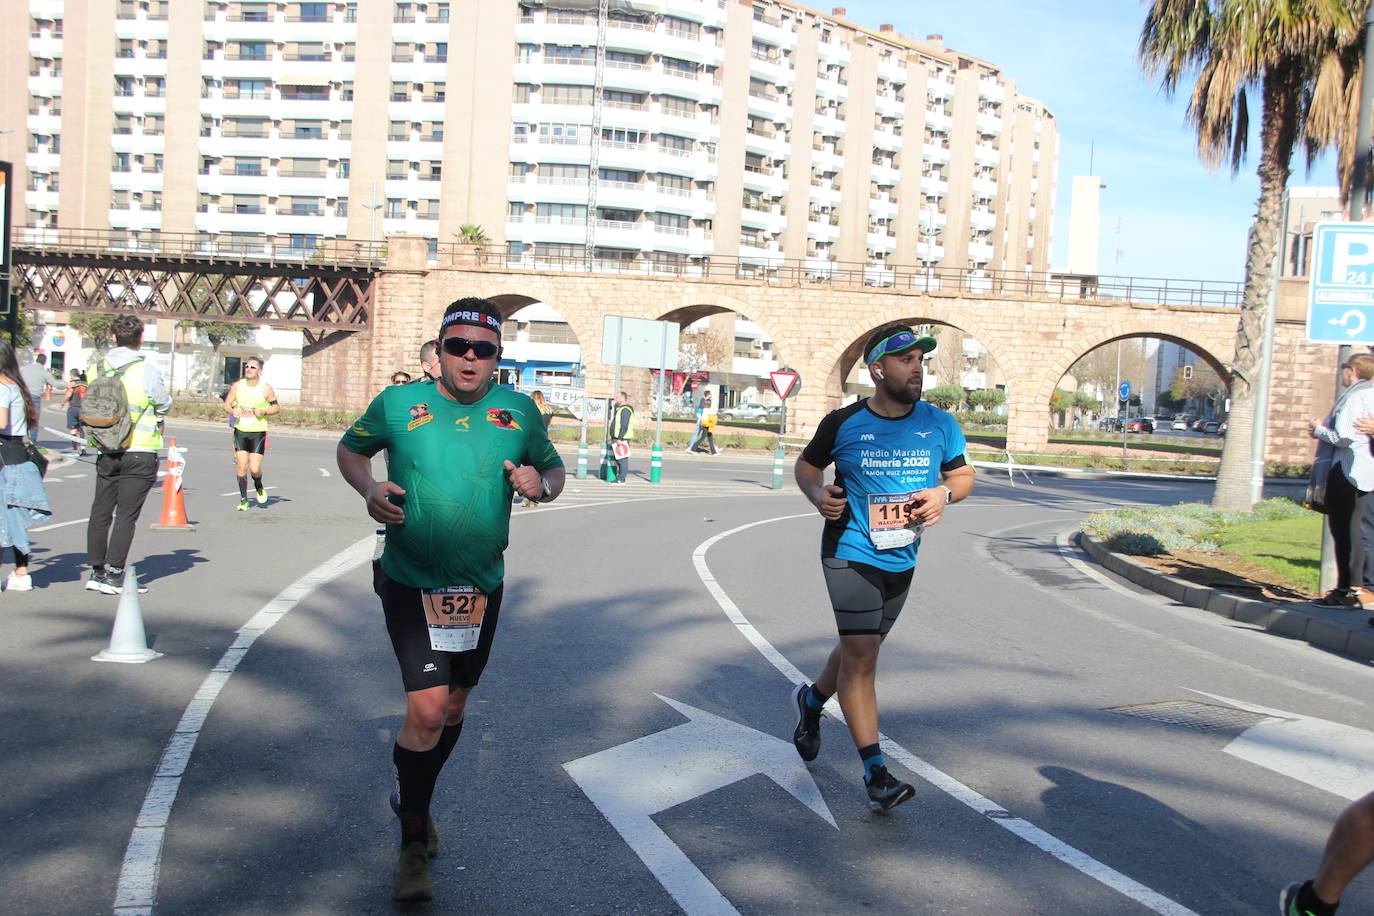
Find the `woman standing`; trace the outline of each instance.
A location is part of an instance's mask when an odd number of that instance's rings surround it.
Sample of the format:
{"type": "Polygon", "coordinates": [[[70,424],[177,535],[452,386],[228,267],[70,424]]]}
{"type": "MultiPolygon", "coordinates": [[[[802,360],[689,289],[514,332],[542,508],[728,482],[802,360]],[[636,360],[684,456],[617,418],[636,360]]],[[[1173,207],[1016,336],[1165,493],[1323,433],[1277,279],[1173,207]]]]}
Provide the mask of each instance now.
{"type": "Polygon", "coordinates": [[[1332,535],[1337,569],[1337,586],[1330,593],[1312,602],[1315,606],[1333,608],[1359,608],[1374,601],[1374,596],[1363,587],[1364,550],[1360,530],[1367,497],[1374,488],[1374,457],[1370,450],[1370,438],[1355,427],[1355,419],[1374,413],[1374,388],[1369,381],[1374,375],[1374,356],[1366,353],[1352,356],[1341,368],[1341,382],[1346,388],[1325,420],[1309,422],[1309,434],[1319,441],[1316,464],[1329,463],[1329,470],[1326,477],[1325,504],[1328,523],[1332,535]]]}
{"type": "Polygon", "coordinates": [[[530,396],[540,413],[546,431],[549,429],[554,412],[554,408],[549,404],[540,390],[534,390],[530,396]]]}
{"type": "Polygon", "coordinates": [[[32,399],[20,373],[15,352],[10,342],[0,340],[0,464],[0,535],[0,552],[5,547],[14,548],[15,568],[5,582],[5,591],[25,591],[33,588],[28,569],[31,547],[26,529],[51,514],[49,504],[39,471],[26,457],[25,438],[30,427],[38,418],[32,399]]]}

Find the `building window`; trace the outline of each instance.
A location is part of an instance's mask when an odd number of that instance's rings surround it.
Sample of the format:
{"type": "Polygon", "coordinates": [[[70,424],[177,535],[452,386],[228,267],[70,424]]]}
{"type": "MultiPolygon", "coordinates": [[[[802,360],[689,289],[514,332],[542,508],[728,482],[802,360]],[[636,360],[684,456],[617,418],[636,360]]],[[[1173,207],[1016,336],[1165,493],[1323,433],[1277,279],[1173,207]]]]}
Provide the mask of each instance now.
{"type": "Polygon", "coordinates": [[[116,58],[129,59],[134,57],[134,43],[133,39],[117,39],[116,58]]]}
{"type": "Polygon", "coordinates": [[[386,172],[386,178],[390,180],[403,180],[407,178],[408,172],[407,162],[403,160],[388,160],[386,172]]]}
{"type": "Polygon", "coordinates": [[[116,76],[114,95],[117,97],[133,97],[136,79],[131,76],[116,76]]]}
{"type": "Polygon", "coordinates": [[[448,23],[450,20],[450,4],[446,2],[435,4],[434,21],[440,23],[448,23]]]}
{"type": "Polygon", "coordinates": [[[149,76],[144,79],[144,95],[147,97],[165,97],[165,78],[149,76]]]}
{"type": "Polygon", "coordinates": [[[390,96],[390,101],[397,102],[401,102],[410,101],[411,93],[411,84],[407,82],[392,82],[390,96]]]}
{"type": "Polygon", "coordinates": [[[393,21],[400,23],[411,23],[415,21],[415,11],[414,4],[410,3],[396,3],[394,9],[393,21]]]}
{"type": "Polygon", "coordinates": [[[329,100],[329,86],[312,86],[286,85],[281,88],[281,99],[286,100],[329,100]]]}
{"type": "Polygon", "coordinates": [[[385,209],[385,218],[398,219],[405,217],[406,201],[399,199],[392,199],[388,198],[386,202],[385,209]]]}
{"type": "Polygon", "coordinates": [[[324,22],[328,21],[328,4],[324,3],[298,3],[298,20],[304,22],[324,22]]]}
{"type": "Polygon", "coordinates": [[[405,141],[409,139],[410,123],[403,121],[392,121],[389,126],[388,135],[388,140],[393,141],[405,141]]]}
{"type": "Polygon", "coordinates": [[[116,172],[130,172],[130,154],[126,152],[117,152],[113,154],[111,171],[116,172]]]}

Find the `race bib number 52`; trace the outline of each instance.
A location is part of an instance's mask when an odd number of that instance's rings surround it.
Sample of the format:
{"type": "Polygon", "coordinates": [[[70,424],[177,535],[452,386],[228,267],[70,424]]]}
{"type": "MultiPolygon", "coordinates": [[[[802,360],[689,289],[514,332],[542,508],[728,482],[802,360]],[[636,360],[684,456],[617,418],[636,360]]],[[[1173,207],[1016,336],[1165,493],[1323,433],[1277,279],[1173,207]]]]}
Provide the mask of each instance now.
{"type": "Polygon", "coordinates": [[[474,586],[458,585],[435,589],[421,589],[421,596],[429,633],[431,648],[437,651],[460,652],[475,649],[479,638],[488,596],[474,586]]]}
{"type": "Polygon", "coordinates": [[[920,506],[914,501],[915,493],[871,494],[868,498],[868,516],[870,540],[877,549],[893,549],[911,545],[920,535],[924,526],[913,518],[913,514],[920,506]]]}

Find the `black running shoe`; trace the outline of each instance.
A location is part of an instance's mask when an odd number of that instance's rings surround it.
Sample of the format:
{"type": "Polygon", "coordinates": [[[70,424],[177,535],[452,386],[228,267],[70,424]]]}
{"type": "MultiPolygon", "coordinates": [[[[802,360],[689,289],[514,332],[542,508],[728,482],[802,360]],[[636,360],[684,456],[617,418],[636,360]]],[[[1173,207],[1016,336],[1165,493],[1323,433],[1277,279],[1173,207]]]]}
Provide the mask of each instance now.
{"type": "Polygon", "coordinates": [[[803,761],[809,762],[815,759],[819,752],[821,742],[820,727],[821,711],[812,709],[807,702],[806,695],[810,685],[804,683],[794,687],[792,694],[793,702],[798,714],[798,723],[794,731],[793,743],[799,755],[803,761]]]}
{"type": "MultiPolygon", "coordinates": [[[[431,860],[438,855],[439,847],[439,839],[432,817],[426,816],[426,830],[427,836],[426,849],[427,855],[431,860]]],[[[394,814],[399,817],[400,809],[399,790],[393,790],[388,799],[389,804],[394,814]]]]}
{"type": "Polygon", "coordinates": [[[875,811],[886,811],[914,797],[914,787],[893,777],[885,767],[874,766],[871,771],[870,778],[865,782],[871,808],[875,811]]]}

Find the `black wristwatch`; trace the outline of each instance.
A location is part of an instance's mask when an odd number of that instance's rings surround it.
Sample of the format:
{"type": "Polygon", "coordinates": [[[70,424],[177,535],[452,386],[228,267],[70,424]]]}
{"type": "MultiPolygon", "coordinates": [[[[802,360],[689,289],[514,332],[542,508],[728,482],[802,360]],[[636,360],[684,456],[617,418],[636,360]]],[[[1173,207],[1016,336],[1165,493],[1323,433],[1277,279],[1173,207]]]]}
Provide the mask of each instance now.
{"type": "Polygon", "coordinates": [[[553,496],[552,490],[546,478],[541,475],[542,494],[533,501],[542,503],[550,500],[553,496]]]}

